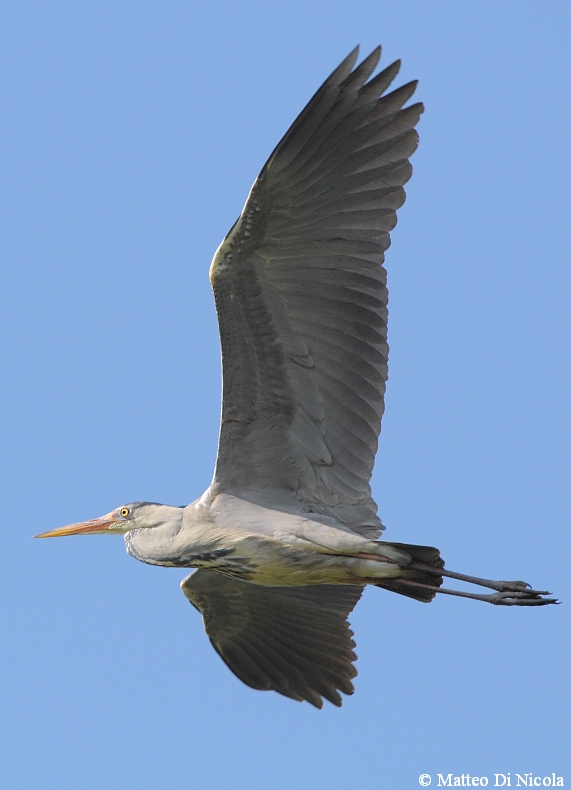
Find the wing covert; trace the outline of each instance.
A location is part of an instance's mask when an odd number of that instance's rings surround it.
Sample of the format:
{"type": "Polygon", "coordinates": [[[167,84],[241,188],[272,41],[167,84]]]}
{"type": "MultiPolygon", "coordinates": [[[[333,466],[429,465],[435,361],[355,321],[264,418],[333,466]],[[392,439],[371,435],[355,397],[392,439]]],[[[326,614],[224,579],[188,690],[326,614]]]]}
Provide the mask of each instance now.
{"type": "Polygon", "coordinates": [[[356,658],[353,649],[355,645],[346,619],[360,598],[364,587],[320,585],[301,587],[264,587],[228,577],[214,571],[200,569],[189,576],[180,584],[184,594],[203,616],[205,629],[214,648],[234,674],[250,687],[260,690],[272,690],[298,701],[306,700],[318,708],[322,708],[322,697],[340,707],[343,701],[339,693],[353,694],[351,679],[358,674],[352,663],[356,658]]]}
{"type": "Polygon", "coordinates": [[[380,429],[388,360],[386,272],[382,265],[398,209],[406,199],[403,186],[412,174],[408,158],[418,145],[415,126],[423,109],[421,103],[402,109],[417,85],[413,82],[381,97],[399,69],[398,61],[370,80],[381,53],[378,48],[355,69],[356,49],[325,82],[277,146],[253,186],[241,216],[216,253],[210,270],[219,321],[223,367],[223,397],[220,442],[213,488],[277,508],[300,510],[339,520],[358,533],[375,538],[381,528],[369,485],[380,429]]]}

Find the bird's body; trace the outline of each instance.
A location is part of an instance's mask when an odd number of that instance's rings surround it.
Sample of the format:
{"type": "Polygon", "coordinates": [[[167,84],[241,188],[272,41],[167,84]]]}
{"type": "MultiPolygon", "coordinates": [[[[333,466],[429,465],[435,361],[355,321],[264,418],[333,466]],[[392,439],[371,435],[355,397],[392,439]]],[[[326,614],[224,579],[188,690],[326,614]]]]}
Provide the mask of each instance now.
{"type": "Polygon", "coordinates": [[[181,583],[183,592],[202,615],[212,644],[232,670],[247,684],[322,706],[322,696],[340,706],[340,692],[352,693],[354,646],[346,619],[368,583],[428,603],[439,591],[505,605],[542,605],[555,602],[522,582],[496,582],[446,571],[437,548],[379,541],[382,528],[370,484],[383,410],[388,357],[386,272],[382,264],[412,170],[409,159],[419,142],[415,127],[424,108],[418,103],[402,109],[415,90],[415,81],[383,95],[399,70],[398,61],[371,79],[380,55],[380,47],[355,68],[357,49],[328,78],[275,149],[254,184],[241,215],[213,257],[210,273],[220,328],[223,369],[222,416],[218,456],[212,484],[200,499],[183,508],[143,502],[128,504],[100,518],[45,533],[41,537],[86,533],[124,533],[128,553],[147,564],[198,569],[181,583]],[[445,575],[495,590],[486,595],[440,588],[445,575]]]}
{"type": "Polygon", "coordinates": [[[323,524],[305,516],[269,509],[231,495],[221,494],[213,498],[207,492],[198,501],[184,508],[172,508],[172,517],[164,527],[134,529],[126,533],[125,540],[128,553],[140,560],[151,564],[210,569],[244,581],[266,586],[296,586],[314,584],[357,584],[403,575],[398,563],[410,562],[410,556],[385,542],[369,540],[340,525],[323,524]],[[367,553],[371,558],[354,556],[367,553]]]}

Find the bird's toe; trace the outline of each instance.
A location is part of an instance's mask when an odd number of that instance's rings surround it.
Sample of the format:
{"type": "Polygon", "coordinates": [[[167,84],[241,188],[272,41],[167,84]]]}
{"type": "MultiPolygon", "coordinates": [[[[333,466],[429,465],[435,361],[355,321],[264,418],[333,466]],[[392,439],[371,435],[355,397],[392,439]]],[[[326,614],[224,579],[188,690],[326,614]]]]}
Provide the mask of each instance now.
{"type": "Polygon", "coordinates": [[[525,590],[531,590],[531,585],[523,581],[500,581],[498,584],[500,591],[513,591],[515,592],[525,590]]]}
{"type": "Polygon", "coordinates": [[[550,598],[544,598],[543,595],[551,595],[546,591],[537,591],[529,589],[524,591],[520,590],[505,591],[499,592],[489,596],[489,602],[498,605],[511,606],[515,605],[520,606],[538,606],[559,603],[558,599],[550,598]]]}

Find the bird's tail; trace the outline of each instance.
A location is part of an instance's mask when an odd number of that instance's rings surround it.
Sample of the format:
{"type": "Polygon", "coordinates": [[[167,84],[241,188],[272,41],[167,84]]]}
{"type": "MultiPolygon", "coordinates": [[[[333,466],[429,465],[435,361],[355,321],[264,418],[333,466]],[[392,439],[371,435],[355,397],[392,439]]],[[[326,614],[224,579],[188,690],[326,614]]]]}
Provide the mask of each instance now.
{"type": "MultiPolygon", "coordinates": [[[[444,578],[436,573],[417,570],[408,570],[404,566],[402,578],[390,578],[377,582],[375,586],[381,587],[396,593],[424,602],[431,602],[437,593],[434,591],[407,584],[407,580],[434,587],[441,587],[444,578]]],[[[444,562],[440,555],[439,550],[433,547],[395,543],[391,543],[395,548],[403,550],[412,556],[413,561],[425,564],[437,569],[444,568],[444,562]]]]}

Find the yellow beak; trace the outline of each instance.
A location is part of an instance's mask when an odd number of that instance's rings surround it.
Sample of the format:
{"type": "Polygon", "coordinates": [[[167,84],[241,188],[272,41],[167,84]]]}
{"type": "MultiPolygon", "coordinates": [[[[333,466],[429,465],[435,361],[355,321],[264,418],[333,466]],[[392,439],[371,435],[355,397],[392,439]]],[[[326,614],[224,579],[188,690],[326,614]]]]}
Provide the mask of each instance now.
{"type": "Polygon", "coordinates": [[[80,534],[105,534],[113,528],[114,524],[122,522],[122,519],[116,517],[115,513],[112,512],[99,518],[62,527],[36,535],[35,538],[47,538],[65,536],[80,534]]]}

